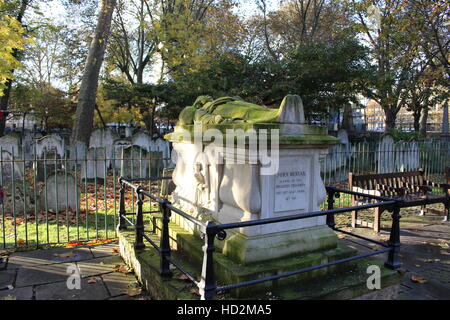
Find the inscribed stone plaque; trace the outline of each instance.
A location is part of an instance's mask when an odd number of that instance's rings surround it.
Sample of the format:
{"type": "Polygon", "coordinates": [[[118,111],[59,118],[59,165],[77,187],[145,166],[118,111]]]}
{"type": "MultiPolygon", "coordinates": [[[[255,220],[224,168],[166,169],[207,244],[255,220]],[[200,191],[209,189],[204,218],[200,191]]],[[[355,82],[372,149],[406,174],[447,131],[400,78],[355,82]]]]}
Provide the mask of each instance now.
{"type": "Polygon", "coordinates": [[[309,201],[308,200],[308,191],[311,187],[310,185],[309,187],[310,163],[309,159],[301,158],[294,159],[286,159],[280,163],[279,171],[275,176],[275,190],[274,212],[297,210],[302,210],[307,209],[309,201]]]}

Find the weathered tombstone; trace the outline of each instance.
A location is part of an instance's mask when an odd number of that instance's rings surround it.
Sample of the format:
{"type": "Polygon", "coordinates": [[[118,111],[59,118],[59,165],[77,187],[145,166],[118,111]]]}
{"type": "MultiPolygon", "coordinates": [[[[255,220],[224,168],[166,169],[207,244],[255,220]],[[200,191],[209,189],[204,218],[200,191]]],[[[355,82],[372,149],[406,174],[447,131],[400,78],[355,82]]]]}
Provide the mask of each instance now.
{"type": "Polygon", "coordinates": [[[25,155],[26,156],[24,156],[26,160],[32,160],[34,155],[33,144],[34,146],[33,140],[33,136],[32,132],[28,131],[25,131],[22,137],[22,149],[25,155]]]}
{"type": "Polygon", "coordinates": [[[136,145],[139,146],[147,151],[152,151],[152,145],[154,144],[150,136],[147,134],[141,131],[140,131],[136,133],[131,137],[131,139],[132,145],[136,145]]]}
{"type": "Polygon", "coordinates": [[[128,126],[126,127],[125,128],[125,137],[127,137],[127,138],[132,136],[132,128],[128,126]]]}
{"type": "Polygon", "coordinates": [[[150,150],[153,151],[158,151],[162,153],[162,158],[163,158],[162,162],[164,166],[165,167],[169,166],[170,162],[170,142],[166,140],[161,138],[157,138],[154,142],[153,149],[150,150]]]}
{"type": "Polygon", "coordinates": [[[57,171],[59,172],[49,174],[46,179],[46,182],[40,194],[40,207],[50,210],[58,212],[65,209],[74,209],[79,208],[80,190],[74,176],[70,173],[62,171],[57,171]]]}
{"type": "Polygon", "coordinates": [[[120,168],[121,159],[122,153],[122,149],[127,146],[131,145],[131,141],[128,139],[116,139],[113,144],[113,153],[114,159],[113,166],[115,170],[119,170],[120,168]]]}
{"type": "Polygon", "coordinates": [[[33,189],[22,179],[3,181],[3,185],[2,188],[4,192],[3,205],[3,209],[6,215],[11,215],[26,212],[34,212],[34,196],[33,189]]]}
{"type": "Polygon", "coordinates": [[[408,153],[409,163],[409,171],[421,169],[420,168],[420,156],[419,145],[417,141],[411,140],[409,143],[409,149],[408,153]]]}
{"type": "Polygon", "coordinates": [[[46,174],[47,176],[50,172],[62,169],[62,165],[61,160],[64,156],[65,152],[64,147],[64,142],[59,136],[53,135],[48,135],[36,140],[35,145],[36,161],[33,163],[36,174],[36,179],[40,182],[44,181],[46,174]]]}
{"type": "Polygon", "coordinates": [[[120,175],[126,179],[148,178],[150,174],[149,173],[149,152],[143,148],[137,145],[130,145],[122,148],[122,154],[120,157],[121,168],[120,175]]]}
{"type": "Polygon", "coordinates": [[[68,161],[68,165],[72,170],[76,168],[80,168],[81,165],[85,158],[85,157],[87,150],[86,144],[80,141],[76,141],[76,142],[71,144],[69,150],[69,156],[67,157],[68,161]]]}
{"type": "Polygon", "coordinates": [[[107,156],[106,149],[101,147],[97,148],[88,148],[85,159],[81,160],[81,168],[80,177],[83,181],[91,183],[95,181],[100,184],[103,184],[105,179],[107,175],[107,170],[110,164],[110,160],[107,156]]]}
{"type": "Polygon", "coordinates": [[[387,173],[395,171],[395,165],[394,158],[395,154],[394,145],[394,140],[392,136],[388,135],[384,135],[379,144],[378,148],[377,157],[378,169],[378,173],[387,173]]]}
{"type": "Polygon", "coordinates": [[[11,154],[13,154],[16,158],[20,157],[21,153],[21,139],[19,134],[15,133],[11,133],[0,137],[0,145],[1,149],[7,151],[11,154]]]}
{"type": "Polygon", "coordinates": [[[105,148],[106,150],[107,157],[110,158],[112,157],[113,147],[113,142],[118,138],[117,134],[113,131],[111,129],[107,128],[108,129],[97,129],[93,131],[90,137],[89,146],[89,148],[105,148]]]}
{"type": "Polygon", "coordinates": [[[0,175],[0,182],[6,183],[7,181],[16,180],[20,180],[23,178],[24,170],[24,164],[22,160],[17,161],[11,153],[5,150],[2,150],[0,158],[1,162],[0,175]]]}

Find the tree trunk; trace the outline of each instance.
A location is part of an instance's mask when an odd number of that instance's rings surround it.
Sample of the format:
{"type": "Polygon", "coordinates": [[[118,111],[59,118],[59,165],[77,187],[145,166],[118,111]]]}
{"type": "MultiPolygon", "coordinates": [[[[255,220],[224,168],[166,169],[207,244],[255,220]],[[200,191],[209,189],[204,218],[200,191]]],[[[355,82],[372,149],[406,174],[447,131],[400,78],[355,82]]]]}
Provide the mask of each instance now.
{"type": "Polygon", "coordinates": [[[91,132],[93,128],[93,121],[99,73],[103,60],[107,41],[110,31],[112,16],[116,2],[116,0],[103,0],[94,37],[91,43],[84,71],[79,93],[75,120],[72,133],[72,142],[79,141],[83,142],[88,145],[91,132]]]}
{"type": "Polygon", "coordinates": [[[414,127],[414,131],[417,132],[420,130],[420,121],[421,113],[421,109],[414,111],[413,114],[414,127]]]}
{"type": "Polygon", "coordinates": [[[448,135],[449,131],[449,120],[448,115],[449,117],[448,106],[448,101],[445,101],[443,107],[442,127],[442,132],[444,135],[448,135]]]}
{"type": "Polygon", "coordinates": [[[385,113],[385,132],[389,131],[387,130],[395,129],[395,125],[397,113],[391,108],[383,108],[385,113]]]}
{"type": "Polygon", "coordinates": [[[420,126],[419,135],[422,137],[426,137],[427,133],[427,129],[428,111],[428,107],[424,107],[426,108],[423,108],[422,113],[420,119],[420,126]]]}
{"type": "Polygon", "coordinates": [[[343,117],[342,126],[343,130],[344,129],[348,132],[353,132],[354,130],[353,117],[351,105],[348,103],[344,105],[343,117]]]}
{"type": "MultiPolygon", "coordinates": [[[[8,104],[12,87],[12,81],[10,78],[5,84],[6,88],[3,91],[3,96],[1,96],[0,101],[0,110],[5,110],[5,112],[8,108],[8,104]]],[[[22,24],[22,20],[25,13],[25,11],[30,1],[31,0],[22,0],[21,2],[21,6],[17,16],[16,19],[20,24],[22,24]]],[[[6,124],[6,117],[3,117],[0,121],[0,136],[3,136],[6,124]]],[[[19,50],[15,49],[14,50],[12,54],[16,60],[19,54],[19,50]]],[[[14,73],[14,68],[12,71],[11,69],[11,74],[14,73]]]]}

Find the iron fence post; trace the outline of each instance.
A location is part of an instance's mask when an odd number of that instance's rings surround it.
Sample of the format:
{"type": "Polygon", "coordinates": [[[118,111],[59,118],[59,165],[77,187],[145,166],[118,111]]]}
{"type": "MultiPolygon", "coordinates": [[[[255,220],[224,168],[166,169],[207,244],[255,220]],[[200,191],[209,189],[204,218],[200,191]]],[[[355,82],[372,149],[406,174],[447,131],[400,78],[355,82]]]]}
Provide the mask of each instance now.
{"type": "Polygon", "coordinates": [[[400,241],[400,199],[394,205],[393,209],[392,218],[392,225],[389,239],[388,244],[391,249],[388,255],[388,259],[385,263],[385,266],[391,269],[398,269],[402,266],[399,260],[399,253],[401,244],[400,241]]]}
{"type": "MultiPolygon", "coordinates": [[[[336,192],[333,187],[327,187],[327,193],[328,197],[327,198],[328,210],[333,210],[334,208],[334,199],[336,192]]],[[[326,219],[326,223],[329,227],[333,229],[335,227],[335,223],[334,214],[330,213],[327,213],[326,219]]]]}
{"type": "Polygon", "coordinates": [[[144,249],[145,245],[143,241],[144,226],[143,217],[143,195],[141,192],[142,187],[139,186],[136,190],[137,200],[138,198],[137,205],[136,221],[135,228],[135,241],[134,248],[138,250],[144,249]]]}
{"type": "Polygon", "coordinates": [[[127,229],[126,224],[124,217],[126,211],[125,210],[125,187],[124,183],[121,181],[121,177],[119,180],[120,186],[121,184],[120,190],[119,209],[119,230],[125,230],[127,229]]]}
{"type": "Polygon", "coordinates": [[[171,253],[169,233],[169,225],[171,213],[171,209],[167,205],[171,203],[165,198],[161,204],[160,202],[160,209],[162,212],[162,226],[160,242],[160,275],[164,277],[171,277],[172,273],[170,269],[170,261],[166,258],[170,257],[171,253]]]}
{"type": "Polygon", "coordinates": [[[213,254],[215,250],[214,241],[217,234],[217,230],[213,221],[208,221],[206,227],[206,231],[204,235],[203,258],[202,271],[201,276],[201,280],[199,286],[199,291],[202,300],[212,300],[216,293],[216,284],[214,270],[214,265],[213,254]]]}

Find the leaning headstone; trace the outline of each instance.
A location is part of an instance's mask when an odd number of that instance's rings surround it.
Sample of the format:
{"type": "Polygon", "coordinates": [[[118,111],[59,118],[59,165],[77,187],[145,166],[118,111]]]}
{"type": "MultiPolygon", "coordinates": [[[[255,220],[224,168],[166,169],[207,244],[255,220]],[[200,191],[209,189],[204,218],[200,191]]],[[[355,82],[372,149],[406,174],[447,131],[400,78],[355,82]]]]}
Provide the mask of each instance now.
{"type": "Polygon", "coordinates": [[[6,215],[10,215],[17,214],[25,212],[34,212],[34,190],[29,186],[27,182],[22,179],[14,179],[16,180],[4,181],[2,188],[4,192],[3,205],[3,209],[6,215]]]}
{"type": "Polygon", "coordinates": [[[153,142],[150,136],[147,134],[141,131],[136,133],[131,137],[131,141],[133,145],[136,145],[146,150],[147,151],[151,151],[153,143],[153,142]]]}
{"type": "Polygon", "coordinates": [[[2,150],[0,160],[1,160],[0,175],[0,183],[5,183],[5,182],[17,179],[20,180],[23,178],[24,169],[24,165],[23,161],[17,161],[11,153],[5,150],[2,150]]]}
{"type": "Polygon", "coordinates": [[[395,171],[394,152],[394,141],[393,137],[389,135],[385,135],[381,140],[378,147],[377,157],[378,167],[378,173],[387,173],[395,171]]]}
{"type": "Polygon", "coordinates": [[[166,140],[161,138],[157,138],[154,142],[153,149],[150,151],[157,151],[162,153],[163,162],[164,167],[168,167],[170,162],[170,142],[166,140]]]}
{"type": "Polygon", "coordinates": [[[122,149],[132,144],[130,140],[128,139],[118,139],[114,141],[113,146],[113,153],[114,159],[113,166],[116,170],[120,169],[120,163],[122,155],[122,149]]]}
{"type": "Polygon", "coordinates": [[[59,157],[59,158],[63,158],[64,156],[64,140],[60,137],[57,135],[47,135],[36,140],[36,156],[39,158],[43,158],[47,153],[52,152],[56,153],[59,157]]]}
{"type": "Polygon", "coordinates": [[[417,141],[411,141],[409,143],[408,157],[409,159],[409,171],[414,170],[418,170],[420,167],[420,158],[419,145],[417,141]]]}
{"type": "Polygon", "coordinates": [[[65,151],[64,148],[64,142],[59,136],[53,135],[47,135],[37,140],[35,145],[36,161],[33,163],[36,174],[37,181],[41,182],[45,180],[45,178],[50,172],[62,169],[62,165],[61,160],[64,156],[65,151]]]}
{"type": "Polygon", "coordinates": [[[132,135],[132,128],[130,127],[125,127],[125,137],[131,137],[132,135]]]}
{"type": "Polygon", "coordinates": [[[149,159],[148,157],[149,153],[143,148],[137,145],[129,145],[131,146],[124,147],[122,152],[121,159],[121,168],[120,175],[126,179],[149,178],[149,159]]]}
{"type": "Polygon", "coordinates": [[[349,139],[347,131],[344,129],[340,129],[337,134],[337,138],[338,138],[341,144],[348,145],[349,143],[349,139]]]}
{"type": "Polygon", "coordinates": [[[46,179],[46,183],[40,194],[40,207],[50,210],[58,212],[65,209],[74,209],[79,208],[80,191],[74,176],[70,173],[61,171],[49,174],[46,179]]]}
{"type": "Polygon", "coordinates": [[[81,171],[80,176],[82,181],[91,182],[104,183],[104,179],[106,178],[107,170],[110,164],[110,160],[107,156],[105,148],[89,148],[86,155],[85,159],[81,161],[81,171]]]}
{"type": "Polygon", "coordinates": [[[19,134],[15,133],[11,133],[0,137],[0,145],[1,149],[7,151],[12,154],[17,158],[20,156],[21,139],[19,134]]]}
{"type": "Polygon", "coordinates": [[[113,146],[113,142],[118,138],[116,133],[112,130],[108,128],[109,129],[97,129],[93,131],[90,137],[89,146],[89,148],[106,148],[106,153],[108,158],[112,158],[113,146]]]}
{"type": "Polygon", "coordinates": [[[25,155],[24,154],[25,159],[29,160],[33,159],[34,154],[33,145],[33,136],[32,132],[26,130],[22,137],[22,149],[25,155]]]}
{"type": "Polygon", "coordinates": [[[71,144],[69,150],[68,165],[72,170],[75,168],[79,168],[85,157],[87,150],[86,144],[80,141],[76,141],[76,142],[71,144]]]}

